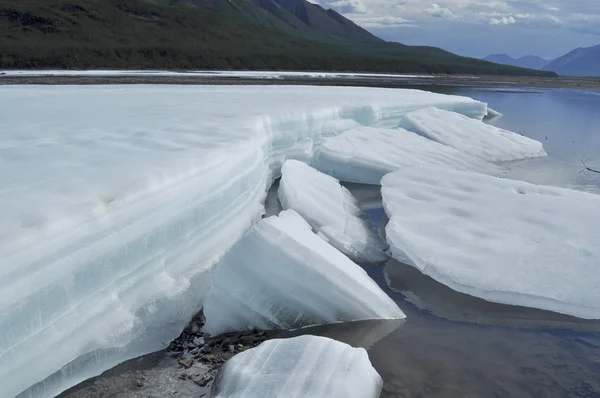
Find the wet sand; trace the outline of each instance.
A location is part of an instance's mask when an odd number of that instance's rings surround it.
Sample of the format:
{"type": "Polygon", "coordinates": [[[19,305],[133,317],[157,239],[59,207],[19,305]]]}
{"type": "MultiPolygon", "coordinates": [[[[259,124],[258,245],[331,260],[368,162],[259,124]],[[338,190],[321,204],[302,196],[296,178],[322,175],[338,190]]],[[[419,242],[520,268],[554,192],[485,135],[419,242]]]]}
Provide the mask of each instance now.
{"type": "Polygon", "coordinates": [[[589,90],[600,90],[600,78],[565,78],[494,76],[481,76],[431,75],[401,77],[377,76],[364,76],[333,78],[297,77],[283,77],[274,79],[239,77],[173,76],[16,76],[0,75],[0,85],[28,84],[53,85],[154,84],[201,85],[306,85],[329,86],[354,86],[400,88],[415,86],[438,86],[453,86],[499,88],[519,90],[535,88],[559,88],[589,90]]]}

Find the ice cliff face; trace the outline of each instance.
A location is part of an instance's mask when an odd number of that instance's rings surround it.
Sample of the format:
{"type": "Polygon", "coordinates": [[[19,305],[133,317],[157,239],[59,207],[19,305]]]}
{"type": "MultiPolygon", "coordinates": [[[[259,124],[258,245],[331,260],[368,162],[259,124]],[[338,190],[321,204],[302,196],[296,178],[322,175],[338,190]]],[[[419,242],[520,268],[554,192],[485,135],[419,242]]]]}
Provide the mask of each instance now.
{"type": "Polygon", "coordinates": [[[262,214],[265,191],[287,158],[309,160],[325,139],[357,126],[396,127],[404,113],[433,105],[481,120],[486,113],[486,105],[467,98],[439,95],[413,90],[313,87],[141,86],[35,87],[2,87],[0,107],[0,281],[0,397],[49,397],[124,360],[163,348],[165,343],[176,337],[201,306],[213,266],[262,214]]]}

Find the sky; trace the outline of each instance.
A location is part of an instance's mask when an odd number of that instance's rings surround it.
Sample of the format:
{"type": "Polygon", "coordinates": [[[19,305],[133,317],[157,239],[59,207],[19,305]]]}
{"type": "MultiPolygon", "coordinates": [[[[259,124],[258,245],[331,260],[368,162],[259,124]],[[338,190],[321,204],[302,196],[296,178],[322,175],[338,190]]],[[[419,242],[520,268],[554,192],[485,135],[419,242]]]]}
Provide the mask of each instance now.
{"type": "Polygon", "coordinates": [[[481,57],[497,53],[505,53],[514,57],[536,55],[548,59],[554,59],[578,47],[587,47],[600,44],[600,0],[308,0],[327,8],[334,9],[383,39],[411,45],[429,45],[439,47],[464,56],[481,57]]]}

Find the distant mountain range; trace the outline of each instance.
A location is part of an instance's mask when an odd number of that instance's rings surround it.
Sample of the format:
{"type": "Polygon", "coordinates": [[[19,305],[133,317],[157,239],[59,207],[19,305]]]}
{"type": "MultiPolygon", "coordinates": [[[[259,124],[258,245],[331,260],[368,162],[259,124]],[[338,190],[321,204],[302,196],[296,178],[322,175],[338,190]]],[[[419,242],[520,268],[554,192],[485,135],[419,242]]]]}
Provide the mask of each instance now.
{"type": "Polygon", "coordinates": [[[496,54],[483,58],[483,60],[500,64],[540,70],[553,71],[564,76],[589,77],[600,77],[600,45],[597,46],[585,48],[578,48],[554,60],[549,61],[539,57],[530,55],[516,59],[511,57],[506,54],[496,54]]]}
{"type": "Polygon", "coordinates": [[[131,69],[301,70],[372,72],[556,76],[553,72],[517,68],[459,56],[435,47],[411,46],[384,41],[336,12],[304,0],[0,0],[0,68],[21,69],[96,69],[100,68],[131,69]]]}
{"type": "Polygon", "coordinates": [[[600,76],[600,45],[587,48],[578,48],[570,52],[565,55],[554,60],[542,68],[549,71],[554,71],[561,75],[584,77],[596,77],[600,76]]]}
{"type": "Polygon", "coordinates": [[[513,58],[506,54],[494,54],[483,58],[483,60],[500,64],[532,69],[542,69],[550,61],[536,56],[530,55],[519,58],[513,58]]]}

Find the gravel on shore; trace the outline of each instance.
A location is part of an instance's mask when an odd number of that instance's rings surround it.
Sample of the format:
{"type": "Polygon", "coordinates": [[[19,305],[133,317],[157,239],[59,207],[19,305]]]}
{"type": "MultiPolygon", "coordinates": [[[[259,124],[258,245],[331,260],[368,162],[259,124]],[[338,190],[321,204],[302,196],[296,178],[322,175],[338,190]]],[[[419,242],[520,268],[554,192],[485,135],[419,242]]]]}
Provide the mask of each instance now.
{"type": "Polygon", "coordinates": [[[221,368],[227,360],[239,353],[257,346],[268,339],[275,338],[278,332],[267,332],[258,330],[230,333],[217,336],[210,336],[201,331],[204,324],[203,314],[199,313],[192,321],[179,337],[164,350],[127,361],[105,372],[101,375],[83,382],[62,393],[58,398],[89,398],[104,397],[127,398],[159,398],[172,396],[180,398],[209,398],[211,386],[221,368]]]}

